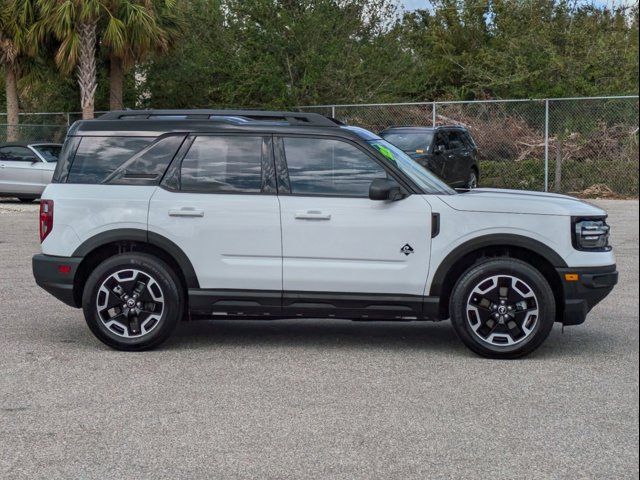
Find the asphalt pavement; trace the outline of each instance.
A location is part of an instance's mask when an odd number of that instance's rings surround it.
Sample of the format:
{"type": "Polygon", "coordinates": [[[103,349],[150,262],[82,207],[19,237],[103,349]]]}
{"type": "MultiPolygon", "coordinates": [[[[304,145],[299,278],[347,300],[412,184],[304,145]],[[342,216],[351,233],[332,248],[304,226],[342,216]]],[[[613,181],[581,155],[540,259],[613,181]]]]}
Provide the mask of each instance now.
{"type": "Polygon", "coordinates": [[[532,355],[516,362],[479,359],[458,341],[449,323],[368,323],[331,320],[193,322],[181,325],[172,338],[156,351],[140,353],[114,352],[95,339],[86,326],[80,311],[67,307],[36,286],[31,273],[31,256],[39,251],[36,206],[0,200],[0,479],[70,478],[97,479],[175,478],[266,479],[497,479],[638,478],[638,201],[595,201],[609,211],[621,280],[614,292],[592,312],[585,325],[554,329],[546,343],[532,355]]]}

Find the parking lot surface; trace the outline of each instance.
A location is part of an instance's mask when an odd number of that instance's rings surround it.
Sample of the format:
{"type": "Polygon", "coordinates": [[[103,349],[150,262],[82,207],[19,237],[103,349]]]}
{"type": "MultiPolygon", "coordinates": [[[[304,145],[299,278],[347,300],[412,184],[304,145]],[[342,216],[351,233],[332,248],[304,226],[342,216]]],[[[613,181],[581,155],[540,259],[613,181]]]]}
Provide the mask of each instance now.
{"type": "Polygon", "coordinates": [[[470,353],[457,339],[449,323],[366,323],[332,320],[194,322],[182,324],[171,339],[155,352],[126,353],[110,350],[91,335],[79,310],[67,307],[36,286],[31,273],[31,255],[38,252],[37,206],[0,200],[0,478],[222,478],[290,479],[530,478],[638,478],[638,201],[594,201],[609,211],[621,279],[614,292],[593,311],[584,325],[564,329],[557,325],[544,345],[530,356],[518,361],[485,360],[470,353]]]}

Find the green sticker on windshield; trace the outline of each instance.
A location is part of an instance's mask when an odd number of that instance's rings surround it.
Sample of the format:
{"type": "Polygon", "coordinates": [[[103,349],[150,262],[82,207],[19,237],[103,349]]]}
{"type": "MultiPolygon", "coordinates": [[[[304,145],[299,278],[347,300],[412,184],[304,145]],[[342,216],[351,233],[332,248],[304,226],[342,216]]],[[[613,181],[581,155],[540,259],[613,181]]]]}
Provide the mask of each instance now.
{"type": "Polygon", "coordinates": [[[395,158],[393,153],[391,150],[384,146],[379,144],[374,144],[374,145],[384,156],[393,161],[395,161],[395,158]]]}

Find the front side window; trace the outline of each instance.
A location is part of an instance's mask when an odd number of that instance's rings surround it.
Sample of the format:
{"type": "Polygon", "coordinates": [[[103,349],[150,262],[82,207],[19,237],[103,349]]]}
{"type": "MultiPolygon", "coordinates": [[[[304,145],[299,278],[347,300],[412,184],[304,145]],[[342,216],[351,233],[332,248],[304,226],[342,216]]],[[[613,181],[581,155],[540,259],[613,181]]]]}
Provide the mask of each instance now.
{"type": "Polygon", "coordinates": [[[455,131],[449,131],[449,149],[452,150],[465,149],[465,144],[461,132],[455,131]]]}
{"type": "Polygon", "coordinates": [[[434,143],[434,147],[433,152],[439,151],[444,151],[449,149],[449,144],[447,136],[445,133],[440,132],[436,136],[434,143]]]}
{"type": "Polygon", "coordinates": [[[115,136],[111,137],[82,137],[69,171],[67,179],[68,183],[92,184],[101,183],[105,180],[121,165],[152,142],[156,137],[130,137],[115,136]]]}
{"type": "Polygon", "coordinates": [[[194,141],[182,162],[180,173],[180,189],[187,192],[216,193],[260,193],[262,189],[262,137],[238,136],[198,136],[194,141]]]}
{"type": "Polygon", "coordinates": [[[36,155],[32,151],[25,147],[15,146],[10,146],[8,147],[0,148],[0,160],[9,161],[16,161],[31,162],[37,160],[36,155]]]}
{"type": "Polygon", "coordinates": [[[288,137],[283,139],[285,153],[289,175],[289,180],[292,194],[361,197],[368,197],[370,185],[374,179],[387,177],[386,171],[363,151],[346,142],[332,139],[306,138],[301,138],[288,137]]]}

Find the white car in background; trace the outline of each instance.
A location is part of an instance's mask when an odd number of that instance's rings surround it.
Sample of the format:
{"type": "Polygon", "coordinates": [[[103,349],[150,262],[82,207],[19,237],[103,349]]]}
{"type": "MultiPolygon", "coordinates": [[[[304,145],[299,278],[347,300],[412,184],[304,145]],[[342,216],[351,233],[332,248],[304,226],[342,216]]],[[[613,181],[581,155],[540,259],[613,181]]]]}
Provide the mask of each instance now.
{"type": "Polygon", "coordinates": [[[0,196],[16,197],[22,202],[30,202],[39,197],[45,188],[51,181],[62,145],[57,143],[6,143],[0,145],[0,196]]]}

